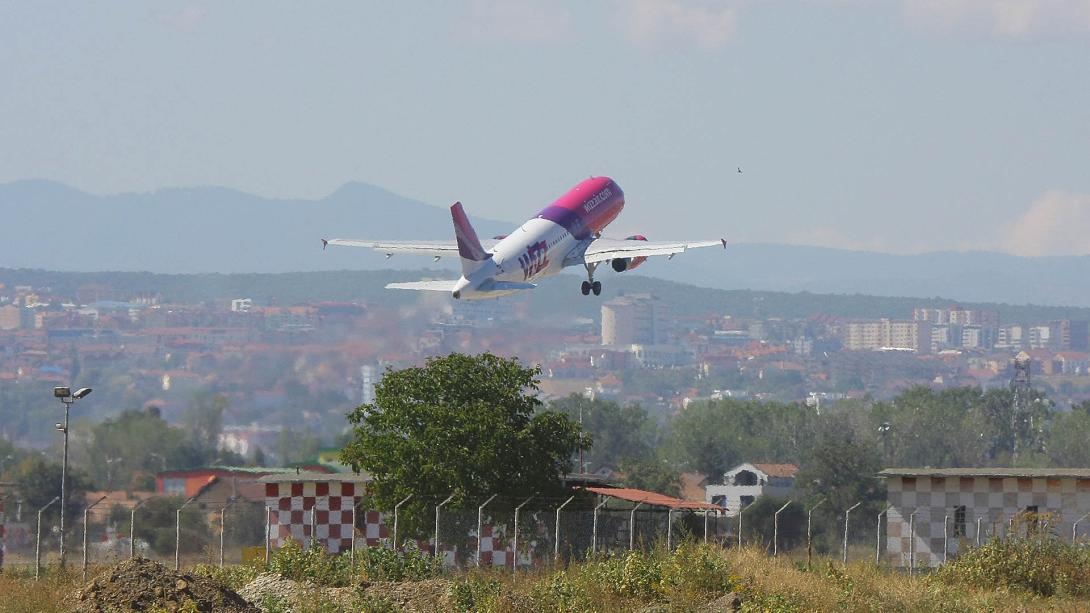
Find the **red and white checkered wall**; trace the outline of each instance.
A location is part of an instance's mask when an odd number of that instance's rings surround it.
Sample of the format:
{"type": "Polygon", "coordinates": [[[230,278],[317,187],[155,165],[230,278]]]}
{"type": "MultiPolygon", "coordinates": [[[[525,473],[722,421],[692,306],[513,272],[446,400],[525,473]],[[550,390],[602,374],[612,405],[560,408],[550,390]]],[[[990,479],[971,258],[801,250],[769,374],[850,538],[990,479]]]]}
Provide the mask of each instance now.
{"type": "MultiPolygon", "coordinates": [[[[314,536],[329,552],[334,554],[350,550],[352,543],[353,518],[352,509],[362,501],[363,484],[344,482],[294,482],[266,483],[266,505],[270,510],[270,546],[278,548],[284,545],[289,538],[307,547],[312,541],[312,521],[314,528],[314,536]]],[[[481,565],[486,566],[510,566],[513,560],[504,527],[484,524],[481,538],[481,565]]],[[[358,509],[357,523],[361,523],[357,546],[384,546],[393,531],[384,522],[384,514],[378,511],[358,509]]],[[[455,553],[452,548],[444,547],[444,557],[448,564],[454,564],[455,553]]],[[[422,542],[417,545],[426,550],[430,549],[430,543],[422,542]]]]}

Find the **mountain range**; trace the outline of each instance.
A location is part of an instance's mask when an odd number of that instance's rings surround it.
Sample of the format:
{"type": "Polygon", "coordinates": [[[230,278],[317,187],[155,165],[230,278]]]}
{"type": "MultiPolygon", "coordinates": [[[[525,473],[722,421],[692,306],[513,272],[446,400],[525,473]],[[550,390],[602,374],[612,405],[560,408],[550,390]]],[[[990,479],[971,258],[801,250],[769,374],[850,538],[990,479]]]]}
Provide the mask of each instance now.
{"type": "MultiPolygon", "coordinates": [[[[319,238],[450,239],[453,233],[448,209],[404,197],[365,183],[348,183],[322,199],[271,199],[220,187],[170,188],[148,193],[93,195],[59,183],[42,180],[23,180],[0,185],[0,269],[30,268],[63,271],[147,271],[161,273],[332,271],[337,270],[419,269],[422,265],[452,267],[454,262],[431,263],[428,259],[398,256],[390,260],[369,250],[341,248],[323,252],[319,238]]],[[[685,253],[670,261],[650,261],[638,270],[642,274],[710,288],[889,296],[942,297],[953,301],[1090,306],[1090,256],[1029,258],[990,252],[937,252],[909,256],[830,248],[741,242],[722,249],[711,248],[685,253]]],[[[479,234],[489,236],[509,232],[516,223],[472,218],[479,234]]],[[[654,239],[706,239],[698,228],[687,237],[648,237],[654,239]]],[[[608,285],[612,270],[598,277],[608,285]]]]}

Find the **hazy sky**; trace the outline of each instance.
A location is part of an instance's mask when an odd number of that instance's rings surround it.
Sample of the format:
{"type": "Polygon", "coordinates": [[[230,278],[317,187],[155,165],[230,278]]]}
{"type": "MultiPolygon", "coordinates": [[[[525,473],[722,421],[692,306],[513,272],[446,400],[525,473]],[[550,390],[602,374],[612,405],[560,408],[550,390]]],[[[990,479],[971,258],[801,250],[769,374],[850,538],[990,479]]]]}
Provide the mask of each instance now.
{"type": "MultiPolygon", "coordinates": [[[[1027,254],[1090,253],[1090,0],[821,0],[799,1],[657,0],[284,3],[262,2],[0,2],[0,182],[36,177],[62,181],[93,193],[148,191],[167,186],[222,185],[274,197],[322,197],[346,181],[361,180],[440,206],[460,198],[472,215],[518,221],[588,174],[609,174],[625,189],[628,205],[614,232],[639,231],[652,238],[725,237],[733,241],[787,242],[897,251],[984,248],[1027,254]]],[[[345,220],[363,235],[366,220],[345,220]]]]}

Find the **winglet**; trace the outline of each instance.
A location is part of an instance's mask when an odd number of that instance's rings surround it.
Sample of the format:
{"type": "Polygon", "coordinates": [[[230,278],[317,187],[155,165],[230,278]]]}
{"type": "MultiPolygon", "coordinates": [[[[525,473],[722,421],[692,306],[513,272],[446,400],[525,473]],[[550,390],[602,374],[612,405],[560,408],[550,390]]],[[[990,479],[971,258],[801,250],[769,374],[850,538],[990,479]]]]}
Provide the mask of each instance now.
{"type": "Polygon", "coordinates": [[[727,241],[724,239],[726,238],[722,238],[720,239],[723,247],[725,250],[727,247],[727,241]]]}
{"type": "Polygon", "coordinates": [[[328,245],[328,240],[323,238],[324,239],[321,239],[323,251],[326,250],[326,249],[328,245]]]}

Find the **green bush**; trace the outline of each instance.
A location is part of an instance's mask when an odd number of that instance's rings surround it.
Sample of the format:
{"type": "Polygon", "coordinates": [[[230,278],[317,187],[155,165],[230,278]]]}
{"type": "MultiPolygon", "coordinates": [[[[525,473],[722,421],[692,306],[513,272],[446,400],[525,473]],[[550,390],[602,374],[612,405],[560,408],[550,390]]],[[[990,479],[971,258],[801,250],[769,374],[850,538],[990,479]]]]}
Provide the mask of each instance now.
{"type": "Polygon", "coordinates": [[[402,551],[396,551],[384,548],[368,548],[356,551],[357,565],[363,577],[370,580],[400,581],[404,580],[417,581],[436,577],[442,574],[443,568],[441,559],[432,556],[411,545],[402,551]]]}
{"type": "Polygon", "coordinates": [[[330,555],[320,544],[304,550],[296,541],[289,541],[270,555],[267,570],[286,578],[298,581],[308,581],[321,586],[343,587],[354,583],[356,574],[347,555],[330,555]]]}
{"type": "Polygon", "coordinates": [[[257,564],[228,565],[223,567],[207,564],[197,564],[193,570],[194,574],[208,577],[237,591],[249,583],[263,571],[263,565],[257,564]]]}
{"type": "Polygon", "coordinates": [[[963,583],[986,589],[1007,588],[1025,591],[1041,596],[1065,595],[1070,596],[1090,596],[1090,551],[1045,535],[1026,538],[996,539],[960,554],[956,560],[940,568],[934,575],[934,580],[947,584],[963,583]]]}
{"type": "Polygon", "coordinates": [[[451,598],[457,610],[467,612],[474,612],[492,609],[504,594],[504,585],[496,579],[473,575],[462,581],[452,583],[449,589],[451,598]]]}
{"type": "Polygon", "coordinates": [[[646,601],[673,602],[716,597],[732,590],[728,565],[721,553],[707,546],[687,542],[672,552],[659,548],[649,554],[632,550],[619,555],[589,560],[582,569],[583,575],[617,595],[646,601]]]}

